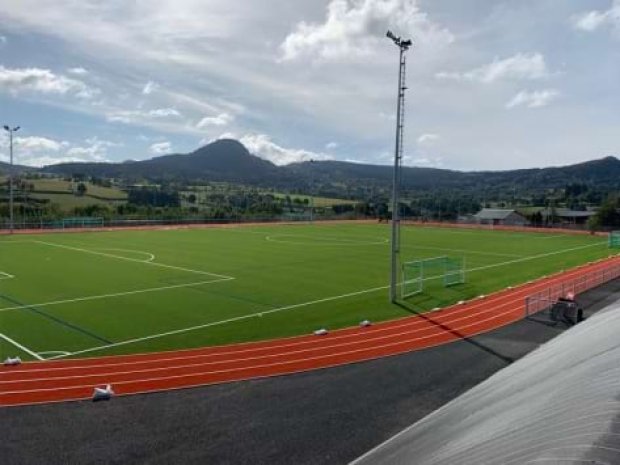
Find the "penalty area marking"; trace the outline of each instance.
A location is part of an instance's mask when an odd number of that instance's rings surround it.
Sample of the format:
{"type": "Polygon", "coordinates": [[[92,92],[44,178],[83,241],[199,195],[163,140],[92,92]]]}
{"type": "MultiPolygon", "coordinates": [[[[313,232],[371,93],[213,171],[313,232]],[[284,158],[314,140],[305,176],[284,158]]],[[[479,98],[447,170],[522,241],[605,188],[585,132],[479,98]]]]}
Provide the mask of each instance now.
{"type": "Polygon", "coordinates": [[[146,252],[137,250],[118,248],[97,248],[93,250],[109,251],[124,252],[128,252],[134,254],[139,254],[144,255],[147,257],[145,260],[141,260],[139,261],[146,262],[151,262],[155,259],[155,255],[149,252],[146,252]]]}
{"type": "MultiPolygon", "coordinates": [[[[366,294],[388,289],[389,285],[381,286],[353,292],[285,306],[207,323],[137,338],[121,341],[111,344],[93,347],[73,352],[67,355],[61,355],[52,357],[49,359],[58,359],[70,356],[83,354],[146,341],[189,332],[239,321],[294,309],[366,294]]],[[[484,270],[537,259],[582,249],[596,246],[607,245],[607,241],[555,251],[493,264],[466,269],[465,272],[472,272],[484,270]]],[[[440,276],[432,276],[423,279],[426,280],[436,279],[440,276]]]]}
{"type": "Polygon", "coordinates": [[[165,268],[178,270],[196,274],[206,275],[226,279],[234,279],[234,277],[215,273],[192,269],[150,261],[135,259],[113,254],[75,247],[43,241],[35,240],[31,242],[39,244],[75,251],[112,258],[138,263],[165,268]]]}
{"type": "Polygon", "coordinates": [[[0,333],[0,339],[2,339],[19,349],[35,358],[39,360],[46,360],[42,357],[37,353],[31,350],[14,340],[2,333],[0,333]]]}

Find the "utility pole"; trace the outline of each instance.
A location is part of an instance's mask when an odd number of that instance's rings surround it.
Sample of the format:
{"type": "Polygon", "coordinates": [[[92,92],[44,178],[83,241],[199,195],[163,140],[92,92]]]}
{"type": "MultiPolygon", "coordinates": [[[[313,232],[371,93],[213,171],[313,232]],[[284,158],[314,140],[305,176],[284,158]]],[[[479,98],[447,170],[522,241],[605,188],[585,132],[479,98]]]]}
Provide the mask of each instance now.
{"type": "Polygon", "coordinates": [[[13,234],[14,230],[14,190],[13,175],[14,177],[13,168],[13,133],[18,131],[21,128],[18,126],[12,128],[7,125],[4,125],[4,129],[9,133],[9,143],[10,159],[9,188],[9,199],[10,221],[10,233],[13,234]]]}
{"type": "Polygon", "coordinates": [[[406,58],[405,53],[412,45],[412,41],[403,39],[394,35],[390,30],[386,35],[392,40],[399,50],[399,65],[398,88],[396,129],[392,201],[392,220],[391,243],[391,269],[389,297],[391,302],[396,302],[397,298],[397,289],[400,243],[399,193],[401,176],[402,152],[403,128],[404,124],[405,96],[406,58]]]}
{"type": "Polygon", "coordinates": [[[314,199],[313,186],[314,176],[312,170],[312,166],[315,160],[311,159],[310,162],[310,224],[313,224],[314,216],[314,199]]]}

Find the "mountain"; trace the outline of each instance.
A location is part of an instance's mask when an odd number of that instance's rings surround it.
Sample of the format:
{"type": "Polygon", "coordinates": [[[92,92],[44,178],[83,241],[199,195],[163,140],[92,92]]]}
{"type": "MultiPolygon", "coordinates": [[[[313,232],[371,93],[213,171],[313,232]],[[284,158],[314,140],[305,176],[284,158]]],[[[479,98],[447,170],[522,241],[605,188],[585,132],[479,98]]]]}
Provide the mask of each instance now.
{"type": "MultiPolygon", "coordinates": [[[[13,165],[12,169],[15,173],[22,172],[32,171],[36,171],[36,168],[29,167],[21,165],[13,165]]],[[[11,165],[8,163],[0,162],[0,175],[8,174],[11,170],[11,165]]]]}
{"type": "Polygon", "coordinates": [[[273,163],[252,155],[248,151],[242,144],[235,140],[227,139],[222,139],[207,145],[189,154],[173,154],[153,158],[149,160],[118,163],[66,163],[44,167],[43,172],[58,174],[69,174],[78,173],[90,176],[123,178],[141,178],[167,180],[195,180],[202,179],[207,180],[252,183],[258,182],[262,179],[278,176],[279,170],[273,163]]]}
{"type": "MultiPolygon", "coordinates": [[[[129,180],[144,179],[194,182],[207,181],[222,181],[303,191],[311,185],[335,186],[343,192],[350,186],[356,186],[358,191],[366,187],[388,188],[392,181],[392,166],[363,164],[335,161],[302,162],[281,167],[251,154],[240,142],[230,139],[221,139],[188,154],[172,154],[141,161],[118,163],[68,163],[42,167],[43,172],[59,174],[73,174],[78,173],[90,176],[122,178],[129,180]]],[[[620,159],[610,156],[605,158],[567,166],[503,171],[479,171],[465,172],[434,168],[404,167],[402,173],[402,184],[405,189],[416,190],[445,190],[478,191],[488,188],[530,190],[543,191],[550,188],[564,187],[568,184],[586,184],[602,188],[620,189],[620,159]]]]}

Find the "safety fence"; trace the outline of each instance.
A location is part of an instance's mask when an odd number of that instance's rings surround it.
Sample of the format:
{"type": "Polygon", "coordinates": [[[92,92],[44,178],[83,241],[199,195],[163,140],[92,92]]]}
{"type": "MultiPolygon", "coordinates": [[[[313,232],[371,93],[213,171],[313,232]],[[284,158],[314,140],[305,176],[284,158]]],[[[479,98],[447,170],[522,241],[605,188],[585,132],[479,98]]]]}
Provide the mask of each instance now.
{"type": "Polygon", "coordinates": [[[586,291],[597,287],[620,277],[620,260],[611,263],[608,267],[585,273],[581,276],[564,281],[550,286],[544,290],[526,297],[525,302],[525,316],[529,317],[543,311],[549,310],[560,298],[566,298],[571,293],[575,296],[586,291]]]}

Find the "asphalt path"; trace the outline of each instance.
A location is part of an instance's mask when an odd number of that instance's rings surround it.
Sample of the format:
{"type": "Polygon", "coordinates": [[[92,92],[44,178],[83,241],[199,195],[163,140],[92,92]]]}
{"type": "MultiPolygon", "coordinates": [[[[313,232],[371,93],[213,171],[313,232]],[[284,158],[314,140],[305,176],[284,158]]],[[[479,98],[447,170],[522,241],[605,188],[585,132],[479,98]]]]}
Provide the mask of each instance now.
{"type": "MultiPolygon", "coordinates": [[[[6,464],[346,464],[566,329],[525,320],[486,334],[442,346],[388,358],[299,374],[176,391],[116,398],[109,402],[76,402],[0,409],[0,462],[6,464]]],[[[620,298],[620,280],[579,296],[587,316],[620,298]]]]}

